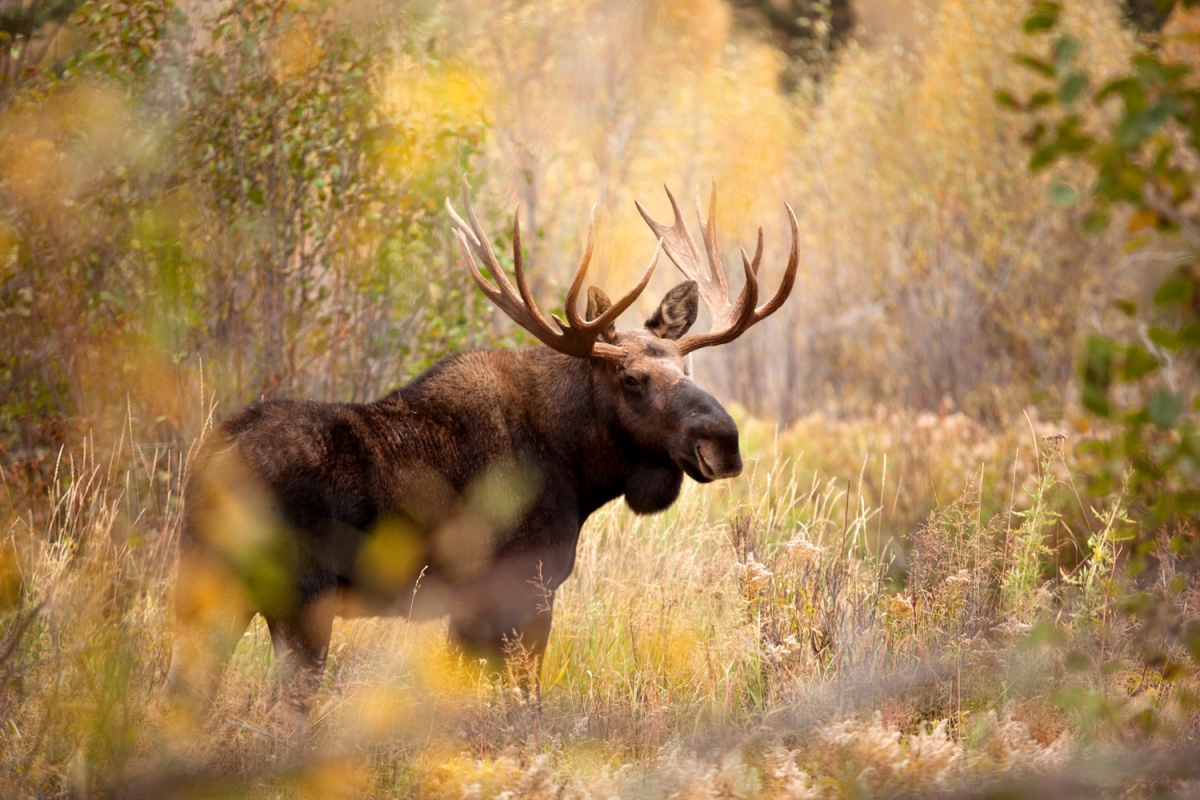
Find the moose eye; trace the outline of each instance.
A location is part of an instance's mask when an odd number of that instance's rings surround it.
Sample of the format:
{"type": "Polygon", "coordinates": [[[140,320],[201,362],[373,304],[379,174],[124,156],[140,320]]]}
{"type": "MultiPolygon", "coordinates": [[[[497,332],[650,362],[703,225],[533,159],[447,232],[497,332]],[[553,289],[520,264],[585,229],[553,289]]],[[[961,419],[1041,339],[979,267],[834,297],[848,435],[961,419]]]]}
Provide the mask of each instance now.
{"type": "Polygon", "coordinates": [[[640,381],[632,375],[627,374],[623,377],[622,382],[625,387],[629,389],[635,389],[640,387],[640,381]]]}

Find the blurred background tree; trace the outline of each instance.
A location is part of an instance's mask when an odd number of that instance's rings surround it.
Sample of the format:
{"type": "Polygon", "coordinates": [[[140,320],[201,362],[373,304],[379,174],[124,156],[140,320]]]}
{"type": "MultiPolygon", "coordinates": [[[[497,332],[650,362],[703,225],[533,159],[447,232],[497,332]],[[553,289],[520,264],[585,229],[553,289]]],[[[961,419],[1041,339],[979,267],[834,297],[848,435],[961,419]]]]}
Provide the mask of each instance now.
{"type": "MultiPolygon", "coordinates": [[[[1199,0],[1161,0],[1152,4],[1126,4],[1126,10],[1143,31],[1156,31],[1116,74],[1098,75],[1074,34],[1062,28],[1065,3],[1037,0],[1022,23],[1031,45],[1017,57],[1037,82],[1029,93],[996,92],[998,103],[1032,118],[1024,138],[1031,148],[1030,171],[1053,174],[1065,164],[1085,167],[1072,181],[1062,171],[1048,189],[1049,198],[1060,205],[1079,208],[1081,228],[1096,234],[1118,227],[1127,238],[1126,253],[1136,254],[1129,294],[1114,299],[1128,324],[1104,326],[1087,336],[1080,361],[1081,403],[1101,422],[1100,435],[1084,446],[1095,458],[1089,477],[1094,495],[1126,497],[1131,507],[1130,524],[1121,536],[1117,610],[1124,616],[1096,626],[1095,635],[1130,649],[1096,659],[1100,669],[1111,672],[1131,657],[1162,676],[1168,692],[1200,662],[1200,623],[1191,607],[1190,587],[1200,553],[1196,522],[1200,506],[1200,433],[1197,428],[1197,369],[1200,344],[1200,219],[1195,190],[1200,173],[1200,78],[1196,33],[1200,28],[1199,0]],[[1113,635],[1126,624],[1127,637],[1113,635]]],[[[1154,708],[1130,717],[1123,700],[1093,686],[1062,701],[1089,723],[1105,722],[1151,734],[1168,725],[1154,708]]],[[[1185,687],[1175,690],[1194,708],[1194,698],[1185,687]]]]}
{"type": "Polygon", "coordinates": [[[81,0],[1,0],[0,6],[0,114],[6,109],[25,79],[31,74],[35,74],[56,43],[59,31],[80,4],[81,0]]]}
{"type": "MultiPolygon", "coordinates": [[[[661,214],[664,181],[685,194],[715,178],[727,260],[764,224],[768,243],[765,282],[777,281],[787,237],[781,203],[790,200],[800,213],[805,265],[786,314],[731,348],[697,355],[697,372],[719,394],[783,422],[817,410],[853,416],[881,402],[921,410],[957,408],[993,422],[1030,405],[1058,417],[1076,401],[1075,353],[1089,332],[1129,324],[1111,302],[1130,293],[1120,231],[1085,237],[1075,207],[1044,208],[1046,187],[1076,173],[1028,174],[1021,133],[991,100],[994,89],[1032,80],[1009,56],[1019,47],[1021,9],[999,0],[965,2],[674,0],[664,3],[573,2],[201,3],[131,0],[118,3],[4,5],[13,45],[0,132],[0,335],[12,345],[0,357],[0,426],[12,463],[45,465],[63,437],[134,408],[164,442],[184,442],[197,431],[211,401],[224,409],[264,396],[368,399],[392,388],[448,351],[515,340],[512,328],[484,305],[457,265],[440,205],[467,173],[502,247],[509,213],[520,202],[537,294],[553,305],[577,260],[589,206],[599,203],[596,281],[615,291],[644,260],[653,244],[631,201],[638,197],[661,214]]],[[[1116,74],[1136,45],[1127,5],[1114,1],[1075,5],[1062,17],[1098,76],[1116,74]]],[[[633,325],[678,278],[665,262],[644,302],[624,322],[633,325]]]]}
{"type": "MultiPolygon", "coordinates": [[[[449,257],[439,200],[454,190],[482,143],[488,123],[477,105],[446,106],[435,90],[426,92],[414,117],[391,112],[387,83],[405,69],[425,80],[453,80],[432,43],[439,19],[414,20],[400,39],[374,19],[347,18],[332,7],[271,2],[240,3],[210,17],[189,18],[167,1],[82,5],[71,19],[77,45],[65,59],[27,60],[10,86],[14,100],[0,122],[3,213],[2,337],[8,342],[0,369],[0,424],[27,464],[46,464],[46,445],[61,441],[78,420],[100,420],[131,402],[168,440],[195,434],[209,400],[239,404],[258,397],[302,394],[330,399],[374,397],[453,347],[486,344],[497,336],[449,257]],[[208,396],[198,394],[206,370],[208,396]]],[[[44,51],[67,9],[59,4],[47,8],[23,7],[24,19],[44,22],[40,28],[25,27],[19,52],[44,51]]]]}
{"type": "Polygon", "coordinates": [[[731,0],[740,27],[758,34],[765,34],[790,60],[780,77],[781,85],[784,91],[793,91],[806,74],[811,74],[811,68],[825,66],[836,50],[844,44],[853,31],[855,22],[854,6],[849,0],[731,0]]]}

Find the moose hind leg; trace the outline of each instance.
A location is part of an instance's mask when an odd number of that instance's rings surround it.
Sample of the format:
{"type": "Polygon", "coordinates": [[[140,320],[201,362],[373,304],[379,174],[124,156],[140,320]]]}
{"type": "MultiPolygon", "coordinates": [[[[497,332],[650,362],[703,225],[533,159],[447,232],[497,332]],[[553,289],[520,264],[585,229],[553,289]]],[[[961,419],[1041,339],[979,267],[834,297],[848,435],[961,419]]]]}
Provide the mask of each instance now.
{"type": "Polygon", "coordinates": [[[175,628],[172,654],[165,687],[172,714],[193,724],[206,711],[214,696],[224,668],[255,613],[240,582],[230,569],[217,558],[194,552],[184,554],[181,560],[175,594],[175,628]]]}
{"type": "Polygon", "coordinates": [[[275,711],[278,723],[283,727],[284,740],[293,746],[303,740],[307,730],[307,717],[312,701],[319,689],[328,653],[333,621],[337,607],[337,597],[335,591],[326,591],[302,604],[295,613],[283,618],[267,619],[276,656],[276,692],[275,711]]]}

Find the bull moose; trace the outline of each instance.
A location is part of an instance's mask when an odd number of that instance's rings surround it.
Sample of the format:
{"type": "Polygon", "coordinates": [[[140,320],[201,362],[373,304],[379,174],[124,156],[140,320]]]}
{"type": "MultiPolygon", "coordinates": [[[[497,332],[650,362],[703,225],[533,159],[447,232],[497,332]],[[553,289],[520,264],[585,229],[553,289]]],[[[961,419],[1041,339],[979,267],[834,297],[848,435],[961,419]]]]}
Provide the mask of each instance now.
{"type": "Polygon", "coordinates": [[[703,484],[742,472],[737,426],[724,408],[690,378],[684,357],[697,349],[729,342],[781,307],[793,288],[798,263],[796,218],[789,205],[792,247],[780,287],[770,302],[757,306],[762,229],[753,259],[741,251],[746,281],[736,301],[730,304],[713,218],[715,186],[706,222],[697,201],[708,265],[684,225],[675,197],[667,190],[675,220],[668,228],[636,205],[660,242],[638,285],[614,303],[596,286],[589,287],[585,320],[576,306],[592,254],[594,218],[584,253],[565,299],[565,317],[551,326],[535,304],[524,273],[519,222],[514,212],[512,252],[516,287],[502,269],[471,206],[464,181],[465,222],[446,201],[463,261],[484,295],[543,345],[469,352],[446,357],[412,382],[371,404],[259,401],[227,419],[201,445],[187,482],[175,606],[177,629],[167,684],[171,696],[201,703],[212,695],[226,660],[256,612],[265,616],[277,657],[282,703],[302,719],[321,680],[335,615],[449,616],[450,637],[461,649],[501,666],[515,644],[530,657],[534,681],[550,635],[555,590],[572,573],[581,526],[594,511],[620,495],[638,515],[664,511],[677,499],[684,474],[703,484]],[[613,324],[646,287],[662,249],[688,280],[671,289],[642,329],[620,330],[613,324]],[[703,300],[713,319],[710,333],[688,334],[703,300]],[[481,259],[496,285],[483,276],[475,257],[481,259]]]}

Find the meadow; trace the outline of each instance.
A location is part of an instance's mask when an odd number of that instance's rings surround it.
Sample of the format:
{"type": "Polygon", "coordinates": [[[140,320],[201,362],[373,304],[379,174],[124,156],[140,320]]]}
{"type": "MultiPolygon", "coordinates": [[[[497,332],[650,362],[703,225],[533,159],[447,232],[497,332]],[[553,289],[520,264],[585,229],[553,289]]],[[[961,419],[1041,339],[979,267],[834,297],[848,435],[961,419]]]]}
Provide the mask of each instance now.
{"type": "MultiPolygon", "coordinates": [[[[1132,29],[1122,2],[927,1],[911,14],[884,0],[855,3],[862,27],[844,41],[832,37],[833,3],[806,3],[805,57],[780,46],[753,2],[314,2],[25,3],[37,25],[0,14],[0,305],[0,669],[0,797],[748,798],[1193,796],[1200,778],[1196,518],[1200,502],[1200,435],[1194,431],[1200,226],[1191,193],[1198,151],[1181,118],[1200,93],[1150,55],[1197,60],[1189,25],[1162,38],[1132,29]],[[653,247],[632,200],[662,218],[664,181],[682,198],[716,180],[726,264],[765,227],[764,284],[774,291],[787,238],[783,201],[797,209],[803,266],[788,305],[736,343],[696,355],[696,376],[737,418],[746,470],[740,478],[685,489],[667,513],[639,518],[617,500],[587,520],[574,573],[558,593],[539,701],[522,690],[521,663],[501,677],[448,650],[445,622],[339,619],[305,742],[283,736],[274,710],[274,654],[260,618],[240,641],[209,714],[182,715],[164,702],[183,487],[198,444],[217,421],[261,397],[361,401],[381,396],[453,351],[530,343],[480,296],[455,256],[442,204],[465,177],[498,254],[510,249],[510,211],[519,203],[534,295],[554,310],[578,261],[588,207],[597,204],[596,281],[616,296],[653,247]],[[1077,131],[1107,125],[1118,132],[1095,148],[1120,163],[1035,159],[1050,147],[1081,154],[1077,131]],[[1029,57],[1053,28],[1052,60],[1029,57]]],[[[665,263],[623,324],[638,324],[677,277],[665,263]]]]}
{"type": "MultiPolygon", "coordinates": [[[[305,749],[283,742],[272,714],[272,648],[261,619],[243,637],[208,719],[182,720],[165,713],[161,688],[170,652],[173,551],[186,453],[156,452],[127,439],[106,452],[85,448],[57,463],[47,502],[36,511],[13,508],[5,555],[5,589],[27,598],[8,617],[4,646],[4,793],[9,796],[707,797],[827,797],[1004,791],[1029,796],[1054,795],[1066,780],[1077,792],[1186,790],[1190,767],[1177,743],[1194,725],[1194,680],[1183,673],[1178,652],[1153,670],[1139,663],[1130,621],[1118,617],[1121,539],[1127,535],[1124,507],[1087,500],[1075,486],[1074,432],[1025,417],[992,431],[959,414],[886,416],[846,424],[815,416],[783,429],[738,412],[748,466],[745,477],[706,487],[688,483],[678,504],[660,517],[636,517],[618,502],[596,514],[583,529],[577,570],[558,595],[554,636],[544,665],[540,712],[513,675],[497,680],[447,649],[445,624],[371,618],[339,621],[305,749]],[[906,508],[925,499],[923,484],[940,493],[916,528],[906,508]],[[813,468],[837,446],[841,467],[813,468]]],[[[1165,586],[1184,577],[1164,568],[1154,578],[1165,586]]]]}

